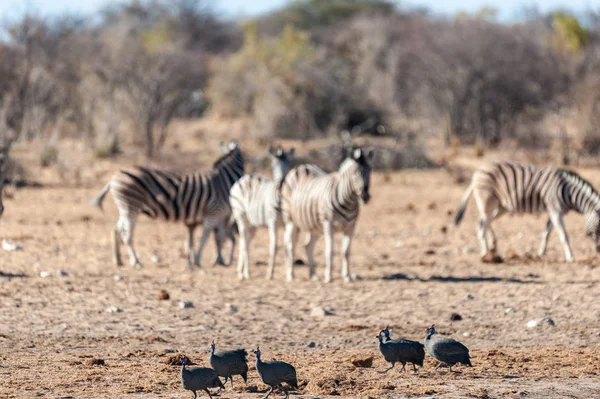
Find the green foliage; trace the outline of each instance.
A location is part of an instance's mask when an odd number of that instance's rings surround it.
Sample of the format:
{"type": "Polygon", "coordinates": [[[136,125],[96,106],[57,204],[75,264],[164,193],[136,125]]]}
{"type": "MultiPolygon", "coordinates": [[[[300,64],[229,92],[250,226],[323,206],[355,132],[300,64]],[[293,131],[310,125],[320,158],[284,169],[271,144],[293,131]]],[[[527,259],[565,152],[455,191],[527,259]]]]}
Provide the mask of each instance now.
{"type": "Polygon", "coordinates": [[[152,53],[157,51],[163,48],[174,40],[170,30],[166,23],[158,23],[150,28],[145,30],[140,33],[140,38],[146,50],[152,53]]]}
{"type": "Polygon", "coordinates": [[[553,16],[554,37],[553,38],[554,45],[558,48],[572,53],[576,53],[582,50],[586,46],[589,41],[589,31],[581,25],[577,18],[571,15],[559,12],[555,12],[553,16]]]}
{"type": "Polygon", "coordinates": [[[474,13],[468,13],[463,11],[456,13],[455,18],[458,19],[467,19],[472,18],[484,20],[492,21],[496,19],[498,15],[498,11],[496,8],[488,6],[484,6],[474,13]]]}
{"type": "Polygon", "coordinates": [[[296,27],[303,30],[308,30],[320,26],[330,25],[365,11],[373,11],[385,13],[392,12],[395,7],[393,3],[387,0],[295,0],[278,12],[277,11],[276,16],[282,19],[285,24],[291,24],[296,27]]]}

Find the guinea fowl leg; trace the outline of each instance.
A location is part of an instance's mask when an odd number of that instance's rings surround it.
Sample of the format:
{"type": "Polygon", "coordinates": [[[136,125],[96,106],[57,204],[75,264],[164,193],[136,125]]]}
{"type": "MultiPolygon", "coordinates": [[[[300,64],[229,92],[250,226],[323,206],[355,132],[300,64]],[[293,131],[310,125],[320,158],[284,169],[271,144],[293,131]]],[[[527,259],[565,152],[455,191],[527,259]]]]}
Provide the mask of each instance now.
{"type": "Polygon", "coordinates": [[[412,366],[413,364],[414,373],[416,374],[417,373],[417,369],[415,364],[413,362],[412,366]]]}
{"type": "Polygon", "coordinates": [[[441,368],[442,362],[439,362],[434,369],[435,370],[437,370],[440,366],[441,368]]]}
{"type": "Polygon", "coordinates": [[[402,368],[400,370],[401,374],[402,373],[406,371],[405,368],[406,363],[402,363],[402,368]]]}
{"type": "Polygon", "coordinates": [[[280,384],[279,387],[284,393],[285,395],[285,399],[288,399],[289,398],[289,394],[287,390],[280,384]]]}
{"type": "Polygon", "coordinates": [[[270,386],[270,388],[267,394],[263,399],[267,399],[269,396],[273,391],[273,386],[270,386]]]}
{"type": "Polygon", "coordinates": [[[381,374],[384,374],[388,372],[390,370],[394,368],[395,364],[396,363],[390,363],[392,364],[391,367],[390,367],[387,369],[383,371],[378,372],[381,374]]]}
{"type": "Polygon", "coordinates": [[[210,392],[207,388],[203,389],[206,391],[209,396],[210,399],[212,399],[212,396],[210,392]]]}
{"type": "Polygon", "coordinates": [[[233,377],[231,376],[229,378],[230,380],[231,386],[233,389],[233,377]]]}
{"type": "Polygon", "coordinates": [[[198,398],[197,397],[196,391],[192,391],[194,396],[194,399],[198,398]]]}

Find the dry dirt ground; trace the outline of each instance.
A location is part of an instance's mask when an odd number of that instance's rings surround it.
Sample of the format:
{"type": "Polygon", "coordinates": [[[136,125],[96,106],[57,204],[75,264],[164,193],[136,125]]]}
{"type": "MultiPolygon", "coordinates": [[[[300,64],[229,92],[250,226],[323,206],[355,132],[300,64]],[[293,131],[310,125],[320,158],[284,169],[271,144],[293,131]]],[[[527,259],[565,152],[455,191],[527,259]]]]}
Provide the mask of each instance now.
{"type": "MultiPolygon", "coordinates": [[[[192,398],[192,394],[180,388],[180,368],[164,364],[170,355],[183,351],[197,364],[207,365],[209,343],[215,339],[219,349],[242,347],[249,350],[260,344],[264,359],[278,358],[295,364],[301,387],[292,397],[429,398],[600,398],[600,269],[593,245],[583,234],[583,217],[570,214],[566,220],[577,262],[567,265],[556,234],[551,237],[547,256],[542,260],[533,259],[545,221],[545,217],[503,217],[495,223],[504,264],[481,263],[475,236],[475,205],[471,203],[462,226],[455,228],[452,223],[453,213],[466,186],[442,170],[374,174],[371,203],[363,209],[354,243],[351,270],[360,280],[349,284],[341,282],[339,257],[335,258],[335,281],[328,285],[307,280],[307,267],[298,265],[295,283],[284,282],[283,251],[279,252],[275,280],[264,281],[268,243],[265,231],[258,233],[251,250],[252,281],[238,282],[234,267],[209,267],[215,250],[212,240],[205,254],[203,271],[186,271],[183,253],[184,227],[141,218],[135,236],[145,269],[117,268],[111,264],[109,232],[116,219],[116,209],[108,196],[104,215],[87,204],[104,181],[88,189],[49,188],[17,190],[12,200],[5,201],[6,211],[0,225],[0,238],[22,243],[24,250],[0,254],[0,398],[192,398]],[[384,375],[377,373],[387,367],[378,351],[376,333],[388,324],[395,335],[422,340],[426,327],[434,323],[440,333],[462,341],[471,349],[473,368],[456,367],[457,374],[434,369],[435,363],[429,356],[417,375],[393,370],[384,375]],[[527,328],[528,321],[549,316],[556,324],[527,328]],[[372,357],[372,368],[355,367],[351,360],[372,357]],[[332,315],[312,316],[313,307],[324,307],[332,315]],[[180,309],[179,301],[192,301],[194,308],[180,309]],[[159,290],[167,290],[171,299],[158,300],[159,290]],[[89,365],[93,359],[103,359],[106,365],[89,365]],[[451,313],[461,314],[462,320],[450,321],[451,313]],[[121,312],[107,312],[108,307],[118,307],[121,312]],[[41,277],[40,272],[52,272],[51,277],[41,277]],[[69,275],[56,276],[58,269],[69,275]],[[311,340],[317,347],[306,347],[311,340]]],[[[233,390],[228,386],[220,398],[259,398],[266,389],[252,366],[247,387],[238,378],[233,390]]],[[[600,188],[600,175],[594,171],[581,172],[600,188]]],[[[320,275],[323,270],[323,243],[316,250],[320,275]]],[[[305,259],[302,249],[296,255],[305,259]]]]}

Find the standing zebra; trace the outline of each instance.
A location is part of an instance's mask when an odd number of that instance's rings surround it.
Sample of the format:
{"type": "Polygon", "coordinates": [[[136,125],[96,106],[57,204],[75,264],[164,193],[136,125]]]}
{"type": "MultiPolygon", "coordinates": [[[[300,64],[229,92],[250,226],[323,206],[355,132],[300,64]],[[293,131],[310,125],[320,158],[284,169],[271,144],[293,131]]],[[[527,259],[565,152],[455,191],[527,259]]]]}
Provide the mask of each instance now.
{"type": "Polygon", "coordinates": [[[480,216],[478,235],[482,255],[489,253],[485,234],[489,230],[492,241],[491,251],[495,253],[497,245],[496,236],[490,225],[492,220],[507,212],[512,213],[529,213],[548,212],[548,218],[539,250],[539,256],[544,256],[549,236],[554,226],[557,228],[560,240],[563,245],[566,259],[569,263],[574,260],[564,226],[563,215],[572,210],[585,215],[586,220],[585,227],[586,233],[596,241],[596,250],[600,253],[600,197],[591,184],[573,172],[562,169],[521,164],[507,161],[494,163],[479,169],[474,173],[471,184],[463,196],[455,220],[456,226],[461,222],[470,196],[474,194],[480,216]]]}
{"type": "Polygon", "coordinates": [[[285,229],[284,241],[287,258],[287,281],[294,279],[293,268],[294,252],[298,231],[307,231],[311,233],[306,249],[309,266],[310,278],[317,279],[313,256],[314,245],[321,232],[325,235],[325,247],[326,265],[324,282],[330,282],[333,251],[333,236],[335,231],[343,231],[342,248],[342,276],[346,282],[351,280],[349,268],[350,247],[360,209],[360,202],[367,204],[370,198],[369,193],[372,151],[365,151],[359,147],[352,147],[337,171],[326,175],[321,169],[312,165],[302,165],[291,170],[280,184],[280,207],[285,229]]]}
{"type": "Polygon", "coordinates": [[[279,146],[276,150],[270,147],[269,151],[274,181],[269,180],[265,177],[257,174],[245,175],[232,186],[230,193],[230,203],[233,216],[237,224],[240,237],[240,246],[238,264],[238,278],[243,279],[249,279],[249,245],[255,233],[257,227],[267,226],[269,230],[270,245],[269,250],[269,263],[267,275],[268,280],[273,278],[275,257],[277,250],[277,227],[282,221],[276,208],[279,201],[279,193],[277,186],[290,169],[290,161],[294,154],[294,147],[286,152],[279,146]]]}
{"type": "Polygon", "coordinates": [[[154,218],[160,218],[170,221],[181,221],[187,226],[186,251],[189,269],[194,265],[199,266],[204,246],[211,232],[215,229],[218,255],[217,263],[224,264],[221,254],[222,232],[231,214],[229,203],[229,192],[231,187],[244,173],[244,159],[238,144],[232,141],[228,144],[226,154],[216,161],[211,171],[183,176],[160,170],[137,167],[128,168],[116,173],[92,201],[94,205],[100,207],[105,196],[109,190],[118,208],[119,218],[113,233],[113,260],[116,265],[122,265],[119,247],[119,234],[128,251],[131,265],[142,267],[133,246],[133,234],[137,217],[140,212],[154,218]],[[193,233],[198,224],[203,224],[203,231],[197,254],[193,254],[193,233]]]}

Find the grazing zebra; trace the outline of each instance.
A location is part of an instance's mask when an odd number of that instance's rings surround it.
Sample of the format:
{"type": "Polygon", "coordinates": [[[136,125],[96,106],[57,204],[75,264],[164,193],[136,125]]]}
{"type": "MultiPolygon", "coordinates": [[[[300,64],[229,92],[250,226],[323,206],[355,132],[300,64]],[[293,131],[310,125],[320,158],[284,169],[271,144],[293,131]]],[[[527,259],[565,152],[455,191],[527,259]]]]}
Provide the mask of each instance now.
{"type": "Polygon", "coordinates": [[[270,148],[269,152],[274,180],[269,180],[265,177],[257,174],[245,175],[232,186],[230,193],[230,203],[233,217],[237,224],[240,237],[240,246],[238,264],[238,278],[243,279],[249,279],[249,245],[255,233],[257,227],[267,226],[269,230],[270,245],[269,250],[269,263],[267,275],[268,280],[273,278],[275,256],[277,251],[277,227],[282,222],[276,207],[279,201],[279,192],[277,188],[279,183],[287,173],[290,167],[290,161],[294,154],[294,147],[286,152],[280,147],[276,149],[270,148]]]}
{"type": "Polygon", "coordinates": [[[310,277],[316,279],[316,274],[313,256],[314,246],[319,235],[323,233],[325,237],[325,248],[326,265],[324,282],[330,282],[333,251],[333,236],[335,231],[343,231],[342,248],[342,276],[346,282],[351,280],[349,268],[350,247],[360,209],[360,202],[367,203],[370,198],[369,194],[372,150],[365,151],[359,147],[352,147],[338,171],[328,174],[313,165],[302,165],[291,170],[280,184],[280,208],[285,228],[284,241],[287,259],[287,281],[294,279],[293,269],[294,249],[299,230],[311,232],[311,236],[306,246],[310,277]]]}
{"type": "Polygon", "coordinates": [[[586,233],[596,241],[596,250],[600,253],[600,197],[591,184],[575,173],[567,170],[549,167],[538,167],[531,165],[523,165],[516,162],[499,162],[480,168],[474,173],[471,184],[463,196],[455,220],[456,226],[461,222],[470,196],[474,194],[480,216],[478,228],[478,237],[481,248],[481,256],[489,253],[485,233],[489,231],[492,241],[491,253],[496,252],[497,240],[491,225],[492,220],[507,212],[512,213],[529,213],[548,212],[548,218],[539,250],[539,256],[544,256],[549,236],[554,226],[557,228],[560,240],[564,248],[566,260],[570,263],[574,260],[564,226],[563,215],[572,210],[585,215],[586,220],[585,227],[586,233]]]}
{"type": "Polygon", "coordinates": [[[133,234],[137,217],[140,212],[154,218],[160,218],[170,221],[181,221],[187,226],[186,251],[189,269],[194,265],[199,266],[204,246],[208,237],[213,230],[217,231],[216,238],[218,255],[217,263],[224,264],[221,254],[222,235],[223,229],[231,214],[229,203],[229,192],[231,187],[244,173],[244,159],[237,142],[230,142],[226,148],[225,155],[215,162],[211,171],[181,176],[176,174],[160,170],[137,167],[122,170],[114,175],[109,182],[91,202],[99,208],[109,189],[118,209],[119,218],[113,233],[113,260],[116,265],[122,265],[119,248],[119,235],[127,248],[131,264],[141,268],[141,264],[133,246],[133,234]],[[193,233],[198,224],[203,224],[203,231],[198,250],[194,257],[193,248],[193,233]]]}

